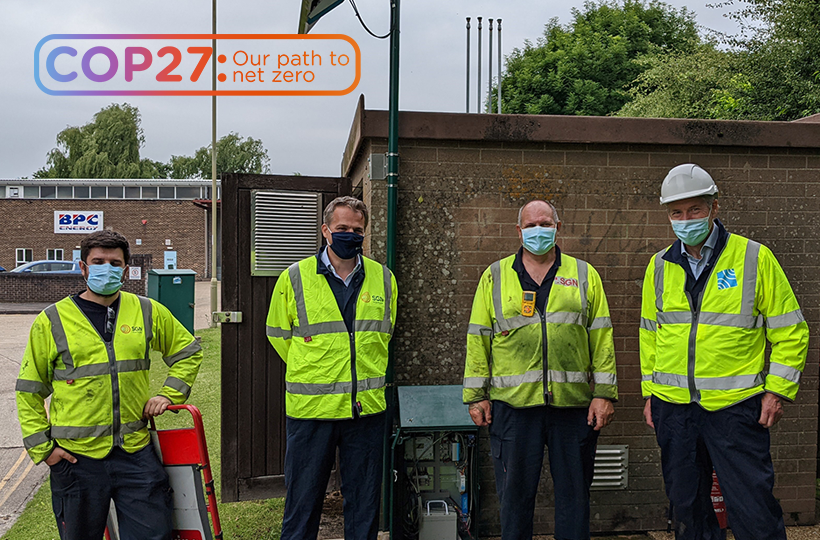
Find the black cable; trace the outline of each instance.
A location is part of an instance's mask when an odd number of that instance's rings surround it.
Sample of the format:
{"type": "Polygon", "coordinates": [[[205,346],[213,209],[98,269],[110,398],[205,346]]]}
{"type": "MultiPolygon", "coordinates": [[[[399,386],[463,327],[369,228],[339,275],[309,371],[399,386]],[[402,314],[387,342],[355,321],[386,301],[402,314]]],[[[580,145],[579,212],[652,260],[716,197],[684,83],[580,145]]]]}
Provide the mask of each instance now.
{"type": "Polygon", "coordinates": [[[392,25],[392,9],[391,12],[391,29],[386,35],[380,36],[371,31],[365,23],[360,15],[354,0],[349,0],[352,6],[355,14],[364,29],[373,37],[379,39],[385,39],[391,36],[393,30],[392,25]]]}

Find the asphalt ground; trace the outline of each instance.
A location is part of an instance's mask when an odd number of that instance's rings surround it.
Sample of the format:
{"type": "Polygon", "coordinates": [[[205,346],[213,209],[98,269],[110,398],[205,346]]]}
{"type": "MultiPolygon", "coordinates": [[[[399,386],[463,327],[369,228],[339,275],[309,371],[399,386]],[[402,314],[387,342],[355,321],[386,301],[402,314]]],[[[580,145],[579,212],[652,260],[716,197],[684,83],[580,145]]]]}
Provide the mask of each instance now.
{"type": "MultiPolygon", "coordinates": [[[[44,464],[34,466],[23,448],[21,432],[17,418],[14,388],[28,337],[30,327],[36,316],[48,304],[0,304],[0,537],[9,529],[42,484],[48,473],[48,466],[44,464]]],[[[195,289],[195,316],[194,325],[196,329],[207,328],[210,320],[210,282],[196,282],[195,289]]]]}
{"type": "Polygon", "coordinates": [[[29,328],[37,315],[31,314],[2,314],[0,318],[0,535],[5,533],[23,510],[48,473],[48,468],[44,463],[35,467],[23,449],[22,436],[17,419],[14,389],[27,339],[29,328]]]}

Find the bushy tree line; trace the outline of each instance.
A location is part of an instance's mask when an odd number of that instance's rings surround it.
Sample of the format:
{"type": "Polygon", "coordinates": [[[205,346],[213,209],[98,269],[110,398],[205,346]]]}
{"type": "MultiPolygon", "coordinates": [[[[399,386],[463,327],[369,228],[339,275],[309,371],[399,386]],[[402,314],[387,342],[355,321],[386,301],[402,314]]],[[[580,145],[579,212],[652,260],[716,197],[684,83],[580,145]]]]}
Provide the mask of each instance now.
{"type": "Polygon", "coordinates": [[[564,27],[551,20],[536,45],[529,42],[509,55],[502,81],[502,112],[532,114],[564,114],[774,120],[791,120],[820,112],[820,73],[815,59],[820,58],[820,3],[815,0],[728,0],[714,7],[729,7],[729,17],[739,24],[739,32],[729,36],[704,29],[699,33],[693,14],[685,9],[677,10],[658,0],[599,0],[585,2],[583,9],[573,9],[573,21],[564,27]]]}
{"type": "MultiPolygon", "coordinates": [[[[191,156],[172,156],[168,162],[160,162],[140,157],[140,149],[145,142],[139,109],[128,104],[112,104],[95,114],[92,121],[82,126],[70,126],[57,134],[57,146],[48,153],[46,165],[34,173],[35,178],[209,178],[212,170],[210,146],[201,147],[191,156]]],[[[231,133],[217,140],[217,173],[264,173],[269,171],[269,156],[261,141],[250,137],[243,139],[239,134],[231,133]]]]}

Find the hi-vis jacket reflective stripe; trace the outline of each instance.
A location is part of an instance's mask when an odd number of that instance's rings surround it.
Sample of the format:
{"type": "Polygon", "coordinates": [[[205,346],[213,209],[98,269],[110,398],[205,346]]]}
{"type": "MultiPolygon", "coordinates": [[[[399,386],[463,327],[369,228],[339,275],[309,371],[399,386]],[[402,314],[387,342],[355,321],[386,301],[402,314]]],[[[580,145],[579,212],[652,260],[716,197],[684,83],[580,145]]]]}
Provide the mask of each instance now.
{"type": "Polygon", "coordinates": [[[279,355],[286,363],[286,414],[292,418],[309,419],[338,419],[353,418],[354,407],[361,416],[382,413],[386,409],[384,391],[389,344],[395,322],[397,290],[396,282],[389,268],[362,256],[365,277],[356,304],[356,314],[353,333],[349,334],[326,276],[317,272],[318,261],[315,255],[292,265],[280,275],[272,295],[267,322],[267,336],[279,355]]]}
{"type": "Polygon", "coordinates": [[[517,272],[512,267],[516,255],[494,262],[481,277],[474,299],[467,338],[467,354],[464,379],[463,400],[467,403],[487,399],[503,401],[514,407],[528,407],[546,404],[545,393],[550,399],[550,404],[559,407],[587,407],[593,397],[617,399],[617,381],[612,328],[607,302],[599,274],[590,264],[561,253],[561,263],[553,282],[545,312],[529,317],[522,315],[522,289],[517,272]]]}
{"type": "Polygon", "coordinates": [[[640,340],[643,397],[653,394],[666,401],[674,403],[698,402],[706,410],[719,410],[766,390],[790,400],[795,398],[806,359],[809,331],[794,294],[782,269],[771,251],[762,244],[731,234],[722,252],[712,255],[718,257],[705,285],[698,305],[692,305],[692,297],[685,291],[686,273],[681,266],[663,259],[666,249],[655,255],[647,268],[643,286],[640,340]],[[764,371],[766,337],[772,344],[768,376],[764,371]]]}
{"type": "Polygon", "coordinates": [[[53,450],[55,442],[67,451],[97,459],[105,457],[115,444],[133,453],[148,444],[149,437],[142,411],[149,398],[150,349],[160,351],[169,369],[168,377],[159,393],[178,405],[186,400],[196,377],[202,358],[201,345],[164,306],[147,298],[121,292],[115,331],[111,343],[105,342],[85,315],[70,297],[53,304],[40,313],[33,323],[16,385],[16,400],[24,444],[34,462],[43,461],[53,450]],[[43,402],[50,394],[51,400],[48,418],[43,402]]]}

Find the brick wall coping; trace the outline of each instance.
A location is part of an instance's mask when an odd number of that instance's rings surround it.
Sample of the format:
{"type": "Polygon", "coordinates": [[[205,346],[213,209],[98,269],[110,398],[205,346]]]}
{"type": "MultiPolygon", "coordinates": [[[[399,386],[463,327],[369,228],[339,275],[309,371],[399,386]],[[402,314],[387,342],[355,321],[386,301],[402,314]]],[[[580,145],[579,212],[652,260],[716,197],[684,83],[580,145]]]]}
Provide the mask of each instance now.
{"type": "MultiPolygon", "coordinates": [[[[480,114],[402,111],[400,115],[399,136],[405,139],[477,141],[629,144],[702,145],[755,147],[818,148],[820,139],[820,123],[811,118],[785,122],[672,119],[542,115],[480,114]]],[[[342,175],[348,176],[356,160],[362,141],[368,138],[388,138],[388,110],[365,110],[363,94],[359,99],[342,160],[342,175]]]]}

